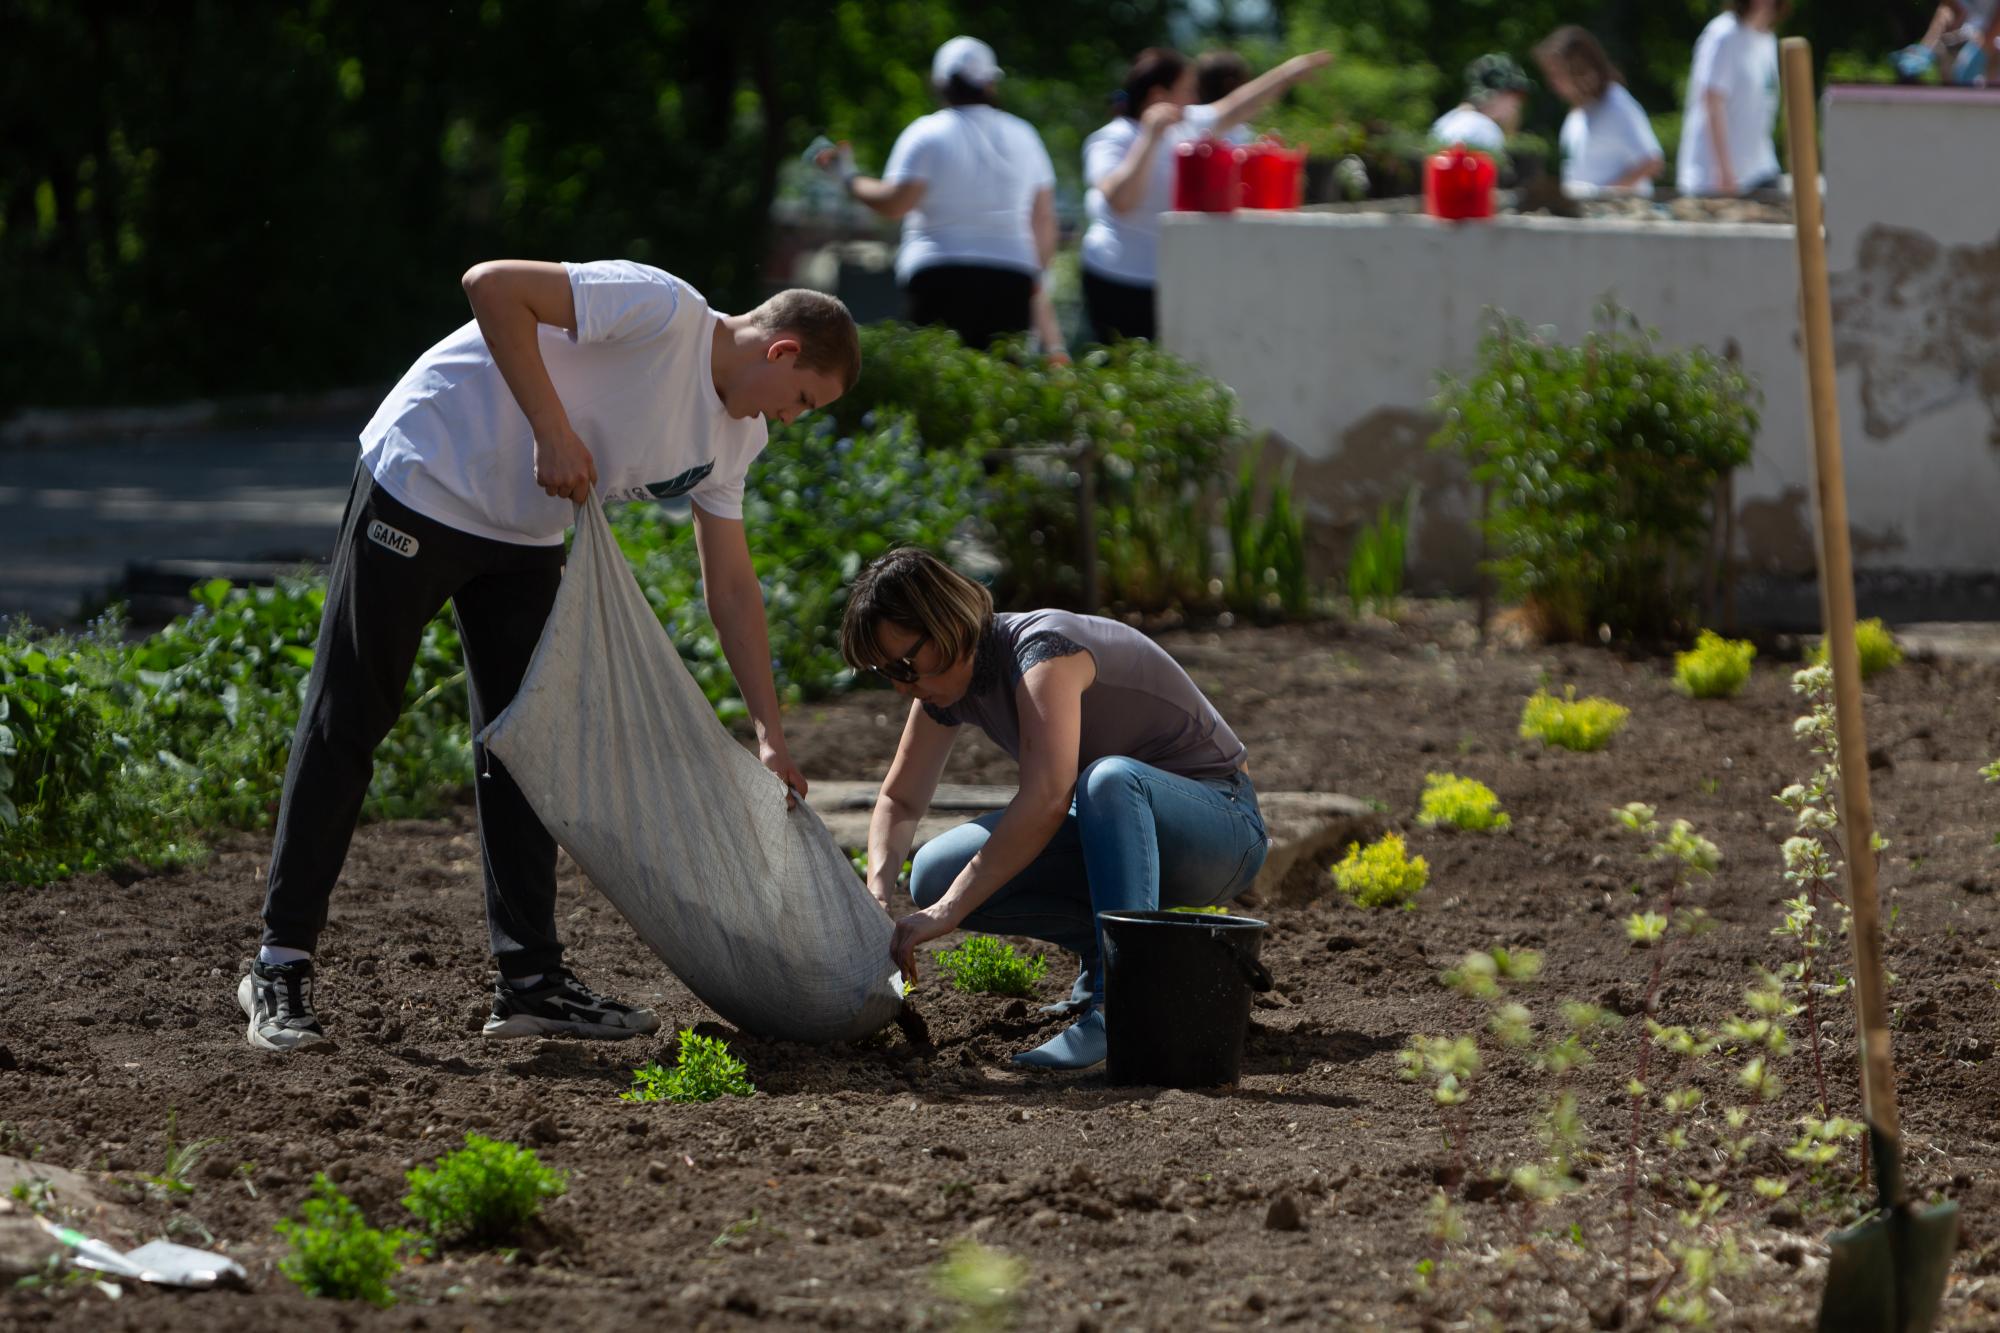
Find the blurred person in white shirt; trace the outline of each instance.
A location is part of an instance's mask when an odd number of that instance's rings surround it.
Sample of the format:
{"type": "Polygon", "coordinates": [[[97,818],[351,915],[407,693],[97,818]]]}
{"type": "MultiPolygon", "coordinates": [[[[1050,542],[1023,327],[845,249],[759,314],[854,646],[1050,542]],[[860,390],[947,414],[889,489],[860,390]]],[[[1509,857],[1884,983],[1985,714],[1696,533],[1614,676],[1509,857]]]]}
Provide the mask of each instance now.
{"type": "Polygon", "coordinates": [[[1558,136],[1563,158],[1562,179],[1565,190],[1577,197],[1609,191],[1628,191],[1651,196],[1652,182],[1664,167],[1663,151],[1644,111],[1623,84],[1621,75],[1594,36],[1579,26],[1565,25],[1556,29],[1535,48],[1534,56],[1550,89],[1571,106],[1558,136]]]}

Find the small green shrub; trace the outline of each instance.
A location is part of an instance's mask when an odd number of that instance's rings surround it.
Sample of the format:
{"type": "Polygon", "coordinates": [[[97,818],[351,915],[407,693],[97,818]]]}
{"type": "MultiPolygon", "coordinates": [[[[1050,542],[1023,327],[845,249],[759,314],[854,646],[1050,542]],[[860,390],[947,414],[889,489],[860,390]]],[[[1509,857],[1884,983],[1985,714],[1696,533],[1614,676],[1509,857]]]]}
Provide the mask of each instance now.
{"type": "MultiPolygon", "coordinates": [[[[1904,656],[1892,633],[1880,618],[1870,618],[1858,622],[1855,627],[1856,645],[1862,679],[1866,679],[1900,664],[1904,656]]],[[[1829,657],[1826,642],[1823,637],[1811,650],[1808,660],[1815,665],[1825,665],[1829,657]]]]}
{"type": "Polygon", "coordinates": [[[1428,883],[1428,863],[1422,856],[1408,857],[1402,835],[1390,832],[1366,847],[1356,844],[1330,872],[1338,889],[1359,907],[1411,906],[1414,898],[1428,883]]]}
{"type": "Polygon", "coordinates": [[[1748,641],[1726,639],[1707,629],[1700,631],[1694,649],[1675,654],[1675,681],[1680,690],[1695,698],[1729,698],[1738,693],[1750,675],[1750,665],[1756,654],[1755,646],[1748,641]]]}
{"type": "Polygon", "coordinates": [[[403,1199],[404,1206],[423,1224],[426,1234],[437,1244],[491,1245],[515,1238],[538,1213],[545,1199],[562,1196],[567,1187],[563,1174],[543,1166],[534,1150],[468,1133],[462,1148],[439,1159],[433,1166],[412,1169],[405,1178],[411,1190],[403,1199]]]}
{"type": "Polygon", "coordinates": [[[392,1305],[397,1297],[388,1284],[403,1268],[399,1255],[411,1237],[401,1230],[381,1230],[368,1226],[360,1209],[319,1172],[314,1175],[311,1193],[299,1209],[303,1221],[283,1220],[274,1228],[291,1248],[279,1261],[279,1271],[310,1297],[364,1300],[380,1308],[392,1305]]]}
{"type": "Polygon", "coordinates": [[[1468,831],[1481,831],[1507,828],[1511,822],[1510,816],[1500,809],[1497,796],[1490,788],[1477,780],[1448,773],[1426,774],[1424,791],[1421,798],[1418,822],[1429,827],[1448,826],[1468,831]]]}
{"type": "Polygon", "coordinates": [[[1025,958],[1017,954],[1013,946],[991,936],[975,935],[958,947],[938,954],[935,961],[959,991],[1014,996],[1027,996],[1045,973],[1047,964],[1045,956],[1038,954],[1025,958]]]}
{"type": "Polygon", "coordinates": [[[747,1066],[730,1052],[724,1039],[701,1036],[686,1028],[679,1035],[679,1050],[675,1066],[668,1070],[654,1061],[633,1071],[633,1087],[620,1094],[622,1100],[637,1102],[670,1101],[682,1103],[708,1102],[726,1095],[750,1097],[756,1090],[747,1077],[747,1066]]]}
{"type": "Polygon", "coordinates": [[[1306,572],[1304,516],[1293,503],[1289,469],[1271,485],[1262,517],[1255,512],[1258,486],[1254,455],[1246,455],[1235,486],[1224,504],[1224,525],[1231,560],[1224,588],[1224,602],[1237,614],[1269,619],[1281,614],[1294,617],[1304,616],[1311,607],[1311,582],[1306,572]]]}
{"type": "Polygon", "coordinates": [[[1346,583],[1351,610],[1358,617],[1366,607],[1385,612],[1394,606],[1403,592],[1408,524],[1408,505],[1383,504],[1376,520],[1362,527],[1348,556],[1346,583]]]}
{"type": "Polygon", "coordinates": [[[1573,686],[1565,688],[1564,696],[1559,700],[1542,689],[1527,701],[1519,728],[1520,737],[1570,750],[1587,752],[1601,750],[1622,729],[1631,710],[1602,697],[1587,697],[1578,701],[1573,686]]]}

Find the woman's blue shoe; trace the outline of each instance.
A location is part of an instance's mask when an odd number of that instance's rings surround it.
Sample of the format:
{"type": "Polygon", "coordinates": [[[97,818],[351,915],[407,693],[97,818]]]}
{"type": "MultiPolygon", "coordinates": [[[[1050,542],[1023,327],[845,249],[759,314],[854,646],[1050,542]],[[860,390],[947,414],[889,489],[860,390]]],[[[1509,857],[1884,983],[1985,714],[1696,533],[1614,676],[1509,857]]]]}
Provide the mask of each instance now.
{"type": "Polygon", "coordinates": [[[1036,1068],[1079,1070],[1092,1067],[1106,1060],[1108,1046],[1104,1017],[1101,1009],[1094,1009],[1082,1019],[1040,1046],[1012,1057],[1015,1063],[1036,1068]]]}

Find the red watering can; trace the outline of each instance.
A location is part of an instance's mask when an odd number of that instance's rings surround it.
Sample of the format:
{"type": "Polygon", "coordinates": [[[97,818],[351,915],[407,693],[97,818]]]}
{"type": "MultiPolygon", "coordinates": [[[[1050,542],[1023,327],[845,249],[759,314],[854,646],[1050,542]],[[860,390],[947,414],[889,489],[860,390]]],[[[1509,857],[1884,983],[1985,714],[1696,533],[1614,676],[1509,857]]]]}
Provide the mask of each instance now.
{"type": "Polygon", "coordinates": [[[1492,218],[1496,213],[1495,196],[1497,173],[1492,159],[1485,153],[1467,150],[1461,143],[1427,157],[1424,171],[1424,212],[1434,217],[1451,220],[1492,218]]]}
{"type": "Polygon", "coordinates": [[[1304,149],[1288,149],[1278,139],[1266,137],[1244,149],[1241,169],[1242,183],[1242,206],[1247,209],[1297,209],[1302,201],[1306,153],[1304,149]]]}
{"type": "Polygon", "coordinates": [[[1241,186],[1239,173],[1244,151],[1222,139],[1205,137],[1180,143],[1176,149],[1176,156],[1172,207],[1174,211],[1229,212],[1238,208],[1241,186]]]}

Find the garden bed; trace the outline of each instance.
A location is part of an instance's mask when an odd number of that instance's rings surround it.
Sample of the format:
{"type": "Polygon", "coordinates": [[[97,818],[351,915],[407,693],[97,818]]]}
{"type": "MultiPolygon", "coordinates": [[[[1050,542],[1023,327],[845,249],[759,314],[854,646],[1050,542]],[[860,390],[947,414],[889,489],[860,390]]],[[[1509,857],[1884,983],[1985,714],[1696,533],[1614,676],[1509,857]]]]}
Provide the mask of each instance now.
{"type": "MultiPolygon", "coordinates": [[[[0,1294],[0,1324],[67,1328],[708,1326],[953,1327],[963,1312],[931,1279],[951,1243],[969,1236],[1022,1262],[1018,1323],[1027,1328],[1459,1326],[1482,1307],[1504,1328],[1608,1324],[1622,1286],[1623,1171],[1637,1021],[1599,1043],[1597,1063],[1570,1076],[1590,1138],[1577,1193],[1530,1211],[1486,1183],[1487,1169],[1532,1160],[1549,1080],[1515,1056],[1493,1055],[1468,1104],[1463,1177],[1426,1085],[1398,1078],[1398,1053],[1414,1034],[1476,1031],[1485,1011],[1437,982],[1471,949],[1541,949],[1545,973],[1522,997],[1545,1021],[1563,998],[1636,1014],[1651,958],[1626,940],[1634,883],[1657,884],[1639,843],[1613,833],[1608,807],[1641,800],[1688,821],[1722,848],[1721,871],[1692,895],[1717,927],[1675,946],[1659,998],[1662,1022],[1709,1027],[1742,1010],[1741,992],[1782,961],[1780,846],[1791,826],[1771,797],[1811,767],[1792,731],[1791,665],[1763,659],[1739,699],[1695,703],[1672,690],[1670,663],[1587,648],[1479,650],[1463,617],[1426,607],[1412,624],[1172,631],[1162,638],[1242,733],[1263,788],[1339,791],[1379,801],[1431,872],[1413,911],[1363,912],[1331,897],[1274,912],[1265,951],[1280,987],[1257,1004],[1241,1086],[1218,1094],[1105,1087],[1101,1073],[1028,1077],[1005,1060],[1049,1031],[1021,1001],[949,993],[931,967],[916,995],[935,1048],[918,1051],[902,1037],[823,1051],[741,1037],[723,1028],[641,948],[610,907],[566,868],[562,926],[585,978],[731,1040],[759,1094],[694,1106],[620,1102],[632,1066],[673,1055],[666,1033],[623,1045],[480,1043],[488,980],[471,815],[363,828],[334,906],[318,997],[340,1049],[318,1058],[274,1062],[246,1047],[232,991],[255,940],[267,839],[225,834],[207,867],[121,883],[103,874],[0,898],[0,1152],[118,1178],[103,1185],[142,1234],[213,1235],[251,1271],[251,1291],[191,1294],[58,1283],[0,1294]],[[468,1129],[534,1145],[570,1188],[517,1251],[448,1255],[407,1269],[391,1310],[307,1300],[276,1272],[275,1221],[293,1214],[316,1170],[329,1173],[381,1225],[402,1225],[403,1172],[458,1144],[468,1129]],[[1631,724],[1601,754],[1540,751],[1515,736],[1524,697],[1569,684],[1632,708],[1631,724]],[[1488,782],[1513,820],[1497,834],[1433,832],[1413,820],[1425,773],[1448,770],[1488,782]],[[144,1197],[166,1154],[170,1107],[179,1141],[214,1137],[180,1197],[144,1197]],[[1439,1246],[1430,1213],[1441,1183],[1453,1191],[1466,1239],[1439,1246]]],[[[1992,962],[2000,807],[1976,772],[2000,750],[1995,667],[1911,662],[1869,683],[1874,802],[1882,832],[1907,1159],[1915,1188],[1963,1200],[1966,1242],[1946,1305],[1949,1328],[1991,1327],[2000,1306],[1990,1119],[2000,1088],[1992,962]]],[[[1818,1296],[1827,1226],[1850,1216],[1851,1149],[1830,1183],[1769,1203],[1751,1192],[1813,1100],[1803,1027],[1795,1018],[1784,1093],[1751,1120],[1764,1141],[1746,1162],[1658,1148],[1659,1113],[1645,1129],[1644,1235],[1672,1237],[1688,1176],[1730,1191],[1710,1233],[1735,1240],[1745,1272],[1718,1280],[1712,1318],[1730,1329],[1805,1327],[1818,1296]]],[[[901,728],[892,697],[870,691],[794,710],[793,754],[813,778],[877,778],[901,728]]],[[[1858,1117],[1851,1021],[1844,997],[1832,1001],[1825,1058],[1837,1113],[1858,1117]]],[[[1713,1114],[1740,1101],[1733,1060],[1678,1072],[1662,1056],[1655,1074],[1705,1091],[1713,1114]]],[[[1012,767],[985,743],[960,745],[947,781],[1009,781],[1012,767]]],[[[1670,1272],[1668,1251],[1640,1245],[1634,1267],[1644,1285],[1670,1272]]],[[[1054,959],[1041,999],[1067,988],[1068,959],[1054,959]]]]}

